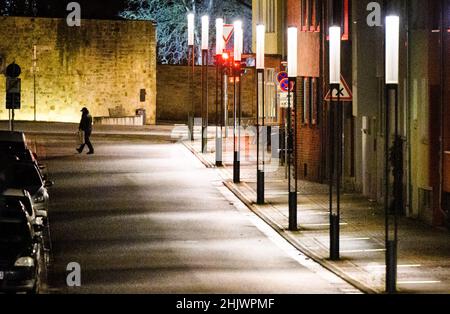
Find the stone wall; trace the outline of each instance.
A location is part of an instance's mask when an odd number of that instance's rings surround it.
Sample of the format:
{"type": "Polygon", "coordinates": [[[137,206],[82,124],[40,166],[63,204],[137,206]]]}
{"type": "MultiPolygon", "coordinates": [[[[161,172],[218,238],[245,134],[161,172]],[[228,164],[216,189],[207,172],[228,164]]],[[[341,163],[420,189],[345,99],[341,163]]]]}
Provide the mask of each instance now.
{"type": "MultiPolygon", "coordinates": [[[[190,78],[191,68],[187,66],[167,65],[157,65],[157,75],[158,79],[157,84],[157,121],[170,121],[187,122],[187,118],[191,107],[190,78]]],[[[255,77],[254,68],[247,68],[242,80],[242,111],[243,117],[252,117],[256,116],[256,100],[255,77]]],[[[209,119],[210,123],[214,123],[215,119],[215,109],[216,71],[215,67],[210,66],[208,70],[208,81],[209,119]]],[[[200,117],[201,113],[201,66],[195,66],[194,85],[196,117],[200,117]]],[[[229,81],[228,88],[228,102],[231,116],[233,100],[233,84],[229,81]]]]}
{"type": "MultiPolygon", "coordinates": [[[[22,67],[22,109],[15,112],[17,120],[34,120],[34,96],[36,96],[36,112],[37,120],[46,121],[75,122],[79,121],[81,107],[85,106],[89,108],[93,116],[108,116],[111,109],[121,109],[116,110],[128,116],[135,114],[135,110],[142,107],[146,109],[147,124],[153,124],[156,120],[156,28],[152,22],[135,21],[83,20],[81,27],[68,27],[64,19],[13,17],[0,17],[0,58],[4,66],[14,61],[22,67]],[[34,45],[36,49],[36,74],[34,79],[33,69],[34,45]],[[145,88],[145,100],[141,102],[141,92],[145,88]]],[[[5,78],[0,74],[0,99],[5,100],[5,78]]],[[[8,119],[8,112],[2,104],[0,111],[0,119],[8,119]]]]}

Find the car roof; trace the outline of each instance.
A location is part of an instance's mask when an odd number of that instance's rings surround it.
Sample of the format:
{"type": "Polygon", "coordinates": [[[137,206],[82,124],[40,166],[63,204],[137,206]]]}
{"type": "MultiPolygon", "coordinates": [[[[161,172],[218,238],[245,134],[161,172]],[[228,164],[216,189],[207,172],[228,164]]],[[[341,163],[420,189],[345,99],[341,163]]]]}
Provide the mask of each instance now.
{"type": "Polygon", "coordinates": [[[0,130],[0,142],[13,142],[22,143],[26,144],[26,138],[24,132],[0,130]]]}
{"type": "Polygon", "coordinates": [[[7,189],[1,193],[3,197],[4,196],[21,197],[29,197],[29,192],[25,191],[27,190],[17,189],[7,189]]]}

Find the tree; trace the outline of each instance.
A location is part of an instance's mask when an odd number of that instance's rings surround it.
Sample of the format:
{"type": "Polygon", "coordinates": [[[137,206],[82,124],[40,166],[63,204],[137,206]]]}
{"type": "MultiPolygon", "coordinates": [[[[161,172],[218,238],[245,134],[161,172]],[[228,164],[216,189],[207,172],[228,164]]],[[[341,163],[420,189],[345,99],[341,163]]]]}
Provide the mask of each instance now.
{"type": "Polygon", "coordinates": [[[164,64],[187,64],[187,12],[193,12],[196,16],[195,39],[197,50],[196,54],[200,59],[200,36],[201,28],[199,16],[206,14],[210,16],[210,46],[213,47],[215,43],[214,21],[216,17],[223,17],[227,23],[239,18],[243,21],[245,28],[245,37],[244,51],[251,52],[251,6],[248,1],[230,0],[226,1],[206,0],[176,0],[166,1],[164,5],[161,5],[161,1],[155,0],[127,0],[128,8],[121,13],[120,16],[127,19],[151,20],[157,22],[158,54],[158,62],[164,64]]]}

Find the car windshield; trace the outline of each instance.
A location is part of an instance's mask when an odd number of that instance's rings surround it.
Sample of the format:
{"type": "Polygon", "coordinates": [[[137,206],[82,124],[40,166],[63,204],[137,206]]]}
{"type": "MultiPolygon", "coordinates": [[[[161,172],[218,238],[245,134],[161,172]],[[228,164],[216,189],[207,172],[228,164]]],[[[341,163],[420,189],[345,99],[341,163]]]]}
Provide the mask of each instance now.
{"type": "Polygon", "coordinates": [[[7,252],[19,250],[29,245],[31,241],[31,233],[27,218],[22,205],[19,201],[3,200],[0,199],[0,257],[4,254],[8,255],[7,252]]]}
{"type": "Polygon", "coordinates": [[[5,220],[0,218],[0,245],[5,247],[9,245],[13,246],[18,245],[27,245],[31,240],[31,236],[27,224],[21,220],[17,219],[9,219],[5,220]]]}
{"type": "Polygon", "coordinates": [[[37,169],[35,168],[34,164],[28,163],[12,163],[0,170],[0,189],[5,189],[9,188],[16,189],[26,189],[32,194],[36,193],[42,185],[42,180],[37,169]]]}

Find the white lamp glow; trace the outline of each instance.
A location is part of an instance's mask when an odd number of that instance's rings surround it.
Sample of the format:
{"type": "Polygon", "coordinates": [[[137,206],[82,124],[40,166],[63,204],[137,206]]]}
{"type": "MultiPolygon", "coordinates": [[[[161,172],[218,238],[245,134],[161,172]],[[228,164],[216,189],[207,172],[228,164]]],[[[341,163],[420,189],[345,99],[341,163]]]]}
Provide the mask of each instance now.
{"type": "Polygon", "coordinates": [[[341,68],[341,28],[337,26],[333,26],[329,28],[330,45],[329,49],[330,49],[329,53],[330,61],[330,84],[340,84],[341,68]]]}
{"type": "Polygon", "coordinates": [[[256,68],[259,69],[264,69],[265,65],[264,66],[265,52],[265,25],[256,25],[256,68]]]}
{"type": "Polygon", "coordinates": [[[288,77],[293,78],[297,77],[298,71],[298,32],[296,27],[289,27],[288,30],[288,43],[287,41],[288,49],[288,77]]]}
{"type": "Polygon", "coordinates": [[[216,55],[221,55],[223,51],[224,47],[223,28],[223,23],[224,23],[222,18],[217,18],[216,21],[216,55]]]}
{"type": "Polygon", "coordinates": [[[209,48],[209,18],[207,15],[203,15],[201,20],[202,22],[202,38],[201,42],[202,50],[208,50],[209,48]]]}
{"type": "Polygon", "coordinates": [[[399,84],[399,30],[400,18],[397,16],[386,16],[386,36],[385,40],[386,50],[385,62],[386,66],[386,84],[399,84]]]}
{"type": "Polygon", "coordinates": [[[234,60],[237,61],[241,61],[242,56],[243,40],[243,36],[242,23],[241,21],[238,21],[234,22],[234,60]]]}
{"type": "Polygon", "coordinates": [[[188,44],[189,46],[193,46],[194,44],[194,24],[195,16],[193,13],[189,13],[187,16],[188,22],[188,44]]]}

